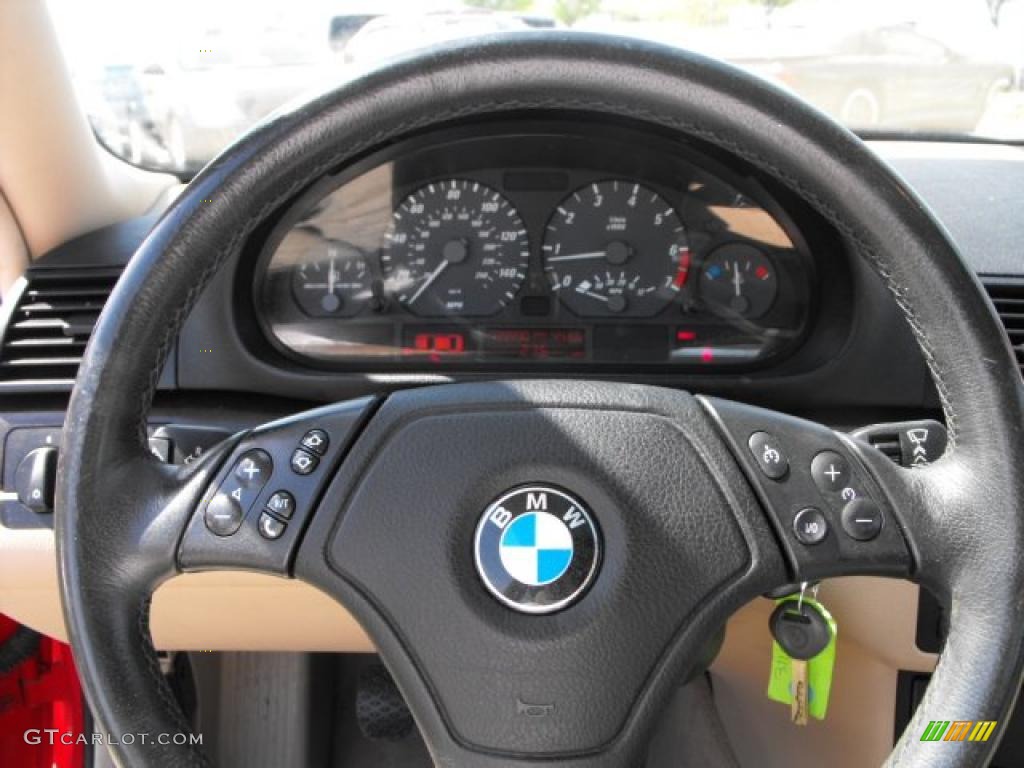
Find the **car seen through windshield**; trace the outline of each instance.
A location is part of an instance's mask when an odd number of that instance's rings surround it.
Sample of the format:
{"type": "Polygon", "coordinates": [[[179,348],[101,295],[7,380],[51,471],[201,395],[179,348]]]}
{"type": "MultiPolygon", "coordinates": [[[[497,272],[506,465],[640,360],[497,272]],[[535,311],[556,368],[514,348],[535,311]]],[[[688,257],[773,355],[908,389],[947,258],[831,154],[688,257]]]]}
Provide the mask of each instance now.
{"type": "Polygon", "coordinates": [[[880,134],[918,134],[1024,140],[1024,0],[683,0],[378,0],[297,0],[284,4],[225,1],[216,3],[109,0],[86,4],[70,0],[49,0],[82,106],[99,140],[114,153],[137,165],[191,175],[257,121],[292,100],[334,86],[415,49],[471,37],[503,33],[597,32],[626,36],[689,49],[732,63],[792,91],[852,129],[880,134]],[[114,17],[122,19],[116,27],[100,21],[114,17]]]}

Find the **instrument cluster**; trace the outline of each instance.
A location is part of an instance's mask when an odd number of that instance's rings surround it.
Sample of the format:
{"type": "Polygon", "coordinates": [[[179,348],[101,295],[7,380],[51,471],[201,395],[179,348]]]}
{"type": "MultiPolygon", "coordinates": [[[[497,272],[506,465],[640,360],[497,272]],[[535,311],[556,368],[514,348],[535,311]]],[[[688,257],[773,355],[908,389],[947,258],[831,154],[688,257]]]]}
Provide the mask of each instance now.
{"type": "Polygon", "coordinates": [[[754,183],[675,141],[636,134],[628,129],[581,130],[580,126],[543,124],[513,130],[497,126],[424,137],[390,148],[322,181],[295,201],[267,240],[257,268],[254,298],[258,317],[270,342],[282,352],[307,363],[379,369],[438,366],[474,368],[571,364],[716,367],[760,364],[790,350],[807,327],[813,279],[810,256],[793,224],[754,183]]]}

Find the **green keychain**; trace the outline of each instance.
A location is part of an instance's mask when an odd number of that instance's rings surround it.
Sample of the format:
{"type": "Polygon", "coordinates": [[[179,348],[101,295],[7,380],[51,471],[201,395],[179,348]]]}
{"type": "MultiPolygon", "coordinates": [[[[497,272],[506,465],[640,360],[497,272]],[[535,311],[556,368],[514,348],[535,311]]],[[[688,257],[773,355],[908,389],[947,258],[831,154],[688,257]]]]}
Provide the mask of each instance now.
{"type": "Polygon", "coordinates": [[[809,715],[821,721],[826,715],[832,682],[836,651],[837,626],[835,620],[823,606],[815,600],[806,597],[802,595],[788,597],[778,600],[770,621],[770,628],[773,636],[771,668],[768,692],[768,698],[791,706],[792,721],[798,725],[807,725],[809,715]]]}

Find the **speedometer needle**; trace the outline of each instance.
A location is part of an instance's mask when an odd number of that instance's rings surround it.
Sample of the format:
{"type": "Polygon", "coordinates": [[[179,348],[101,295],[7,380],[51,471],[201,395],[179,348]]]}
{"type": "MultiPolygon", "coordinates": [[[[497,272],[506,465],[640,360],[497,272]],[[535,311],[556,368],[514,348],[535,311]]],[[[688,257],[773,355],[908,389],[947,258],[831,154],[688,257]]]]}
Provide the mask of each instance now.
{"type": "Polygon", "coordinates": [[[557,262],[583,260],[606,258],[606,251],[595,251],[593,252],[587,252],[550,257],[545,260],[550,263],[557,262]]]}
{"type": "Polygon", "coordinates": [[[581,294],[603,302],[609,302],[609,298],[606,296],[587,290],[580,291],[582,290],[577,289],[577,292],[581,294]]]}
{"type": "Polygon", "coordinates": [[[449,264],[448,260],[444,259],[438,266],[427,278],[409,300],[406,304],[412,305],[437,278],[449,264]]]}

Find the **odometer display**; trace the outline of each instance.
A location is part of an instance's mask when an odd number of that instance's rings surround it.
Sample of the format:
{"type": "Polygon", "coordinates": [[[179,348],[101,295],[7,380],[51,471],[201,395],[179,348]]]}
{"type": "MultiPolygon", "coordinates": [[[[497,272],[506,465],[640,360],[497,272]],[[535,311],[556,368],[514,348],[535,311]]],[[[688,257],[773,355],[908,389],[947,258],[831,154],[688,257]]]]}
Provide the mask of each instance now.
{"type": "Polygon", "coordinates": [[[585,359],[587,353],[586,332],[583,328],[552,328],[522,327],[520,328],[484,328],[481,332],[483,353],[492,358],[529,360],[576,360],[585,359]]]}
{"type": "Polygon", "coordinates": [[[546,228],[543,246],[544,269],[561,302],[579,317],[651,317],[665,309],[686,282],[690,260],[685,229],[675,209],[659,194],[635,182],[614,180],[591,184],[576,191],[558,205],[546,228]]]}
{"type": "Polygon", "coordinates": [[[425,317],[460,316],[489,316],[498,312],[514,298],[527,272],[529,253],[527,232],[517,211],[496,191],[478,182],[452,179],[428,184],[407,197],[395,211],[382,248],[381,262],[385,277],[385,288],[401,305],[414,314],[425,317]]]}

